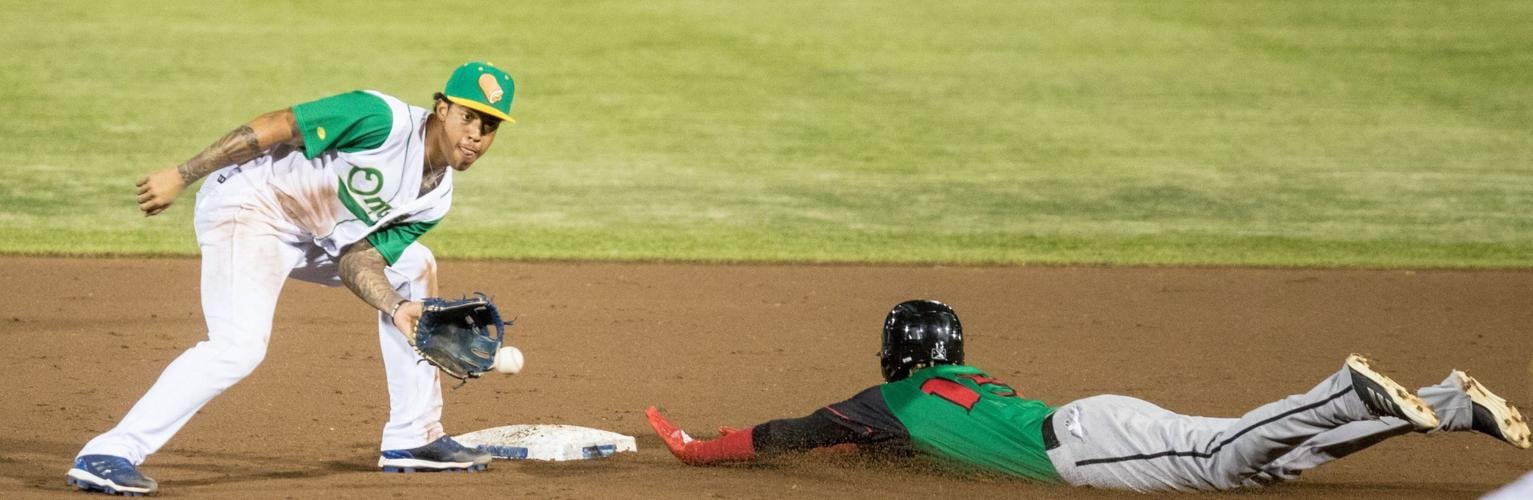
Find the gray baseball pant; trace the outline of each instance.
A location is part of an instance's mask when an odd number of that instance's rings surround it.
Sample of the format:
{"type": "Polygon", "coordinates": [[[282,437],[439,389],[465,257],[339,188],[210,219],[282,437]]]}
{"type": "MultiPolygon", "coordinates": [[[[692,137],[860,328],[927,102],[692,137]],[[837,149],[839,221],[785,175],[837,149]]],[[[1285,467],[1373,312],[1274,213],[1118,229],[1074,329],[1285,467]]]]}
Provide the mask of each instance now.
{"type": "MultiPolygon", "coordinates": [[[[1060,446],[1047,452],[1052,462],[1067,484],[1139,491],[1192,490],[1226,490],[1294,479],[1303,471],[1347,455],[1388,438],[1410,432],[1411,424],[1397,418],[1372,416],[1352,387],[1350,372],[1344,367],[1309,391],[1267,404],[1235,419],[1178,415],[1146,401],[1124,396],[1108,395],[1080,399],[1060,407],[1052,420],[1060,446]]],[[[1437,411],[1443,430],[1468,430],[1472,417],[1469,400],[1451,376],[1441,384],[1423,389],[1419,395],[1437,411]]]]}

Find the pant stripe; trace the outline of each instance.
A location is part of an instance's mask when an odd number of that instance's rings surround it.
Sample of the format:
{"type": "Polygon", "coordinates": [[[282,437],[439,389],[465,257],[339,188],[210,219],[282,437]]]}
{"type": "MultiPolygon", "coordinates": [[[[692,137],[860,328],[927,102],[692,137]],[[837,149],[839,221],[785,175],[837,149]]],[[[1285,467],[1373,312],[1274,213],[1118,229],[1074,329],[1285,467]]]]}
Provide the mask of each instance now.
{"type": "Polygon", "coordinates": [[[1353,387],[1350,385],[1321,401],[1298,407],[1248,426],[1217,445],[1208,452],[1188,451],[1167,451],[1154,453],[1105,458],[1091,459],[1076,461],[1075,466],[1080,466],[1140,460],[1146,460],[1170,456],[1180,457],[1209,458],[1215,455],[1225,446],[1251,431],[1262,426],[1301,412],[1310,410],[1329,403],[1354,391],[1353,387]]]}

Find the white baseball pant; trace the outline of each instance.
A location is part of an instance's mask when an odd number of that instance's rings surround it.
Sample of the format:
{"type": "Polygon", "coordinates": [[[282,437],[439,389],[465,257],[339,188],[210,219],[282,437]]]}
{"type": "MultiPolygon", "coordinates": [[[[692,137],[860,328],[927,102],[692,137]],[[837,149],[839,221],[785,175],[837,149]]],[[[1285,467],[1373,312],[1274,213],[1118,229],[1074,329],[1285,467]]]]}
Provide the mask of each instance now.
{"type": "MultiPolygon", "coordinates": [[[[251,373],[265,357],[277,300],[287,277],[339,287],[334,260],[311,243],[298,227],[287,221],[262,188],[262,179],[242,174],[235,168],[207,181],[197,195],[195,223],[202,258],[201,297],[208,337],[173,360],[153,385],[114,428],[89,441],[78,455],[101,454],[123,457],[138,465],[160,448],[206,403],[251,373]]],[[[391,408],[388,422],[384,426],[380,450],[407,449],[426,444],[444,435],[441,424],[442,394],[438,370],[420,359],[391,321],[383,313],[375,314],[388,383],[391,408]]],[[[403,297],[416,300],[435,295],[436,261],[427,248],[416,242],[384,273],[403,297]]]]}

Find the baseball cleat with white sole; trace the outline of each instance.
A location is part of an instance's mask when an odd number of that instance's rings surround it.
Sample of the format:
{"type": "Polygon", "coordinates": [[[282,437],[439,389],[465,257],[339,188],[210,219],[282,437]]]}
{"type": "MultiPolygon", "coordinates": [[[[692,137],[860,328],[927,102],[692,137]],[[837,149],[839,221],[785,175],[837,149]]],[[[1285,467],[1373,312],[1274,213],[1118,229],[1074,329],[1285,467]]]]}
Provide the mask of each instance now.
{"type": "Polygon", "coordinates": [[[1409,422],[1418,430],[1425,431],[1439,427],[1439,420],[1432,408],[1412,392],[1375,369],[1370,359],[1358,354],[1351,354],[1346,361],[1346,366],[1351,373],[1354,389],[1369,411],[1376,416],[1388,416],[1400,418],[1409,422]]]}
{"type": "Polygon", "coordinates": [[[490,453],[477,449],[465,447],[447,435],[437,440],[417,448],[405,450],[389,450],[381,452],[378,465],[385,472],[456,472],[460,471],[475,472],[486,469],[493,457],[490,453]]]}
{"type": "Polygon", "coordinates": [[[157,492],[157,482],[141,474],[127,458],[108,455],[85,455],[77,458],[73,466],[66,474],[67,483],[83,491],[105,493],[111,495],[137,496],[151,495],[157,492]]]}
{"type": "Polygon", "coordinates": [[[1533,434],[1519,408],[1491,392],[1474,378],[1462,371],[1455,370],[1451,373],[1461,384],[1464,391],[1470,398],[1473,404],[1473,429],[1506,442],[1520,449],[1527,449],[1533,446],[1533,434]]]}

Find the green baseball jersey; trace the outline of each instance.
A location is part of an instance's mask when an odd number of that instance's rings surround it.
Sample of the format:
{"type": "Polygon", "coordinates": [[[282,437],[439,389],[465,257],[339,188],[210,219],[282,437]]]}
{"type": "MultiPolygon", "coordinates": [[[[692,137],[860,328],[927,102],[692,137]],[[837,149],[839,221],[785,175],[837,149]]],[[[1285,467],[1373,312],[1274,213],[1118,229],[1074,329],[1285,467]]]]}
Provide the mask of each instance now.
{"type": "Polygon", "coordinates": [[[1061,482],[1060,477],[1049,460],[1042,437],[1042,424],[1053,409],[1040,401],[1020,398],[1014,390],[975,367],[958,365],[938,365],[919,370],[906,379],[882,385],[879,390],[887,407],[904,427],[913,449],[926,455],[958,462],[975,468],[1048,482],[1061,482]]]}

